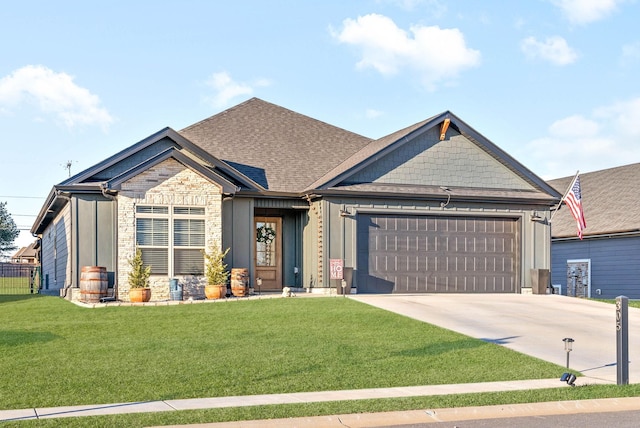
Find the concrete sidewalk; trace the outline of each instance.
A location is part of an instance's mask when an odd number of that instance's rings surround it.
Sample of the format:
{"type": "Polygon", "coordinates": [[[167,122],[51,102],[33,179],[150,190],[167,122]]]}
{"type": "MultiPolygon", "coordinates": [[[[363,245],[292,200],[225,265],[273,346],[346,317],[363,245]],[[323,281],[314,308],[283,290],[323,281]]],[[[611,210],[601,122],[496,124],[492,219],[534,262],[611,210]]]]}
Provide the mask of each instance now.
{"type": "MultiPolygon", "coordinates": [[[[49,408],[37,408],[0,411],[0,422],[8,421],[93,416],[151,412],[159,412],[268,405],[338,401],[442,395],[539,389],[569,387],[558,379],[531,380],[443,385],[420,386],[333,391],[262,395],[171,400],[160,401],[87,405],[49,408]]],[[[576,385],[598,384],[607,383],[600,380],[588,378],[578,378],[576,385]]]]}

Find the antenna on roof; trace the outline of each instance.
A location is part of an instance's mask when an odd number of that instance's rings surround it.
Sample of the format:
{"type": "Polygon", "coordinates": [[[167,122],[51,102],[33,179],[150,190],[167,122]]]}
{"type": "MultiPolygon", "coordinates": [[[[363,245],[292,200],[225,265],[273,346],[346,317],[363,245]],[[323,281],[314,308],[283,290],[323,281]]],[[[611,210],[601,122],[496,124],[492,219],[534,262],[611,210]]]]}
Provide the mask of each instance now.
{"type": "Polygon", "coordinates": [[[68,175],[70,178],[71,174],[71,168],[72,164],[76,161],[70,160],[68,160],[65,164],[61,164],[64,168],[68,170],[68,175]]]}

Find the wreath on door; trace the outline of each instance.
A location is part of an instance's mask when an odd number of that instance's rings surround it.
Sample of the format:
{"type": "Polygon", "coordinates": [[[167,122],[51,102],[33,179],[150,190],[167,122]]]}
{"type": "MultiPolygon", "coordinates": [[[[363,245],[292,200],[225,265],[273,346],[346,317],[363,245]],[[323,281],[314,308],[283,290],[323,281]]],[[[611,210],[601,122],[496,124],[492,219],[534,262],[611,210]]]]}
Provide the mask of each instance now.
{"type": "Polygon", "coordinates": [[[276,237],[276,233],[274,229],[268,225],[265,224],[257,228],[257,242],[264,243],[268,245],[272,243],[276,237]]]}

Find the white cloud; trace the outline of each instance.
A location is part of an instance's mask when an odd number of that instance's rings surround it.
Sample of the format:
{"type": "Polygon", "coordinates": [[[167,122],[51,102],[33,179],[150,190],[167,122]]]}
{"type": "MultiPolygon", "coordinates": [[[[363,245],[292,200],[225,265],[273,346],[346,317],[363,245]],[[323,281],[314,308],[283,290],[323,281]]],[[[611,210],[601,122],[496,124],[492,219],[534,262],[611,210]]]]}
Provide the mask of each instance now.
{"type": "Polygon", "coordinates": [[[78,86],[74,81],[74,77],[63,72],[57,73],[46,67],[39,65],[29,65],[16,70],[11,74],[0,79],[0,111],[10,112],[12,107],[16,107],[24,103],[36,105],[41,112],[54,115],[69,128],[81,125],[100,125],[105,131],[114,119],[105,108],[100,106],[100,100],[98,96],[91,93],[88,89],[78,86]]]}
{"type": "Polygon", "coordinates": [[[377,0],[377,3],[387,3],[394,4],[404,10],[411,11],[418,9],[422,12],[430,13],[432,17],[441,17],[447,12],[447,5],[441,0],[377,0]]]}
{"type": "Polygon", "coordinates": [[[603,19],[615,11],[618,5],[622,4],[626,0],[553,0],[552,3],[561,9],[563,13],[570,22],[574,24],[586,24],[603,19]]]}
{"type": "Polygon", "coordinates": [[[579,115],[574,115],[554,122],[549,128],[549,133],[554,137],[577,138],[589,138],[597,134],[600,128],[599,124],[592,120],[587,119],[579,115]]]}
{"type": "Polygon", "coordinates": [[[578,54],[569,46],[564,38],[558,36],[549,37],[543,42],[539,41],[534,37],[528,37],[521,42],[521,49],[529,59],[540,59],[551,62],[553,64],[562,66],[570,64],[577,60],[578,54]]]}
{"type": "Polygon", "coordinates": [[[253,95],[255,87],[263,87],[268,86],[272,83],[267,79],[261,78],[251,83],[242,83],[234,81],[228,73],[223,71],[221,72],[212,74],[206,82],[206,84],[214,89],[216,93],[211,97],[207,97],[214,107],[221,108],[229,105],[234,98],[245,95],[246,96],[253,95]]]}
{"type": "Polygon", "coordinates": [[[613,125],[619,135],[624,137],[625,142],[632,140],[640,141],[640,97],[629,100],[618,102],[608,106],[601,107],[595,110],[594,116],[613,125]]]}
{"type": "Polygon", "coordinates": [[[393,75],[406,68],[417,72],[427,88],[434,89],[438,83],[451,81],[464,69],[479,65],[481,56],[479,51],[468,48],[463,35],[458,29],[442,29],[437,26],[411,26],[409,32],[400,28],[388,17],[377,14],[371,14],[343,21],[343,28],[339,33],[334,31],[333,36],[340,42],[358,47],[361,52],[361,58],[357,65],[359,69],[372,68],[384,75],[393,75]]]}
{"type": "Polygon", "coordinates": [[[636,63],[640,61],[640,42],[636,42],[634,43],[630,43],[622,46],[621,65],[630,65],[636,63]]]}
{"type": "Polygon", "coordinates": [[[373,109],[369,108],[371,109],[366,109],[365,113],[365,117],[369,119],[374,119],[379,117],[383,115],[384,113],[381,111],[374,109],[373,109]]]}
{"type": "Polygon", "coordinates": [[[547,135],[526,144],[526,152],[523,157],[538,165],[534,171],[546,179],[557,178],[574,174],[576,170],[585,172],[640,162],[640,97],[613,104],[596,108],[589,117],[574,115],[556,121],[549,126],[547,135]]]}

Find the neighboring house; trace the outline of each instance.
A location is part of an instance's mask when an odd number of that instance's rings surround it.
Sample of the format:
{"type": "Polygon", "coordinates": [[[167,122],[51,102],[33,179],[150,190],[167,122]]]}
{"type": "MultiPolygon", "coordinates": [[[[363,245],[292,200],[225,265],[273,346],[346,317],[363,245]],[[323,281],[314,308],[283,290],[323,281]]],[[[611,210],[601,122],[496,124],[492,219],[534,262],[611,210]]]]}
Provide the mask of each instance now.
{"type": "Polygon", "coordinates": [[[30,264],[37,264],[37,260],[38,252],[36,248],[37,244],[37,240],[28,246],[20,248],[15,254],[11,256],[10,261],[11,263],[30,264]]]}
{"type": "MultiPolygon", "coordinates": [[[[551,222],[552,246],[552,262],[551,283],[560,286],[562,294],[582,297],[611,298],[623,295],[633,299],[640,299],[640,210],[638,206],[639,200],[637,190],[640,186],[640,163],[582,174],[580,174],[583,207],[587,226],[583,233],[583,241],[577,237],[576,224],[567,207],[563,206],[554,216],[551,222]]],[[[565,177],[548,182],[559,192],[564,193],[574,177],[565,177]]]]}
{"type": "Polygon", "coordinates": [[[127,300],[129,260],[138,245],[152,270],[153,300],[168,299],[170,277],[184,283],[186,295],[200,296],[203,266],[202,250],[220,243],[231,250],[226,259],[229,268],[248,268],[252,285],[261,279],[261,291],[277,291],[287,286],[325,292],[341,284],[330,277],[331,260],[342,259],[358,293],[423,293],[428,292],[489,293],[518,293],[531,285],[530,269],[550,269],[549,230],[534,215],[548,216],[561,194],[450,112],[442,113],[375,141],[258,99],[254,98],[177,132],[168,127],[53,187],[31,230],[42,239],[41,259],[44,289],[57,289],[68,298],[76,298],[81,266],[105,266],[118,299],[127,300]]]}

